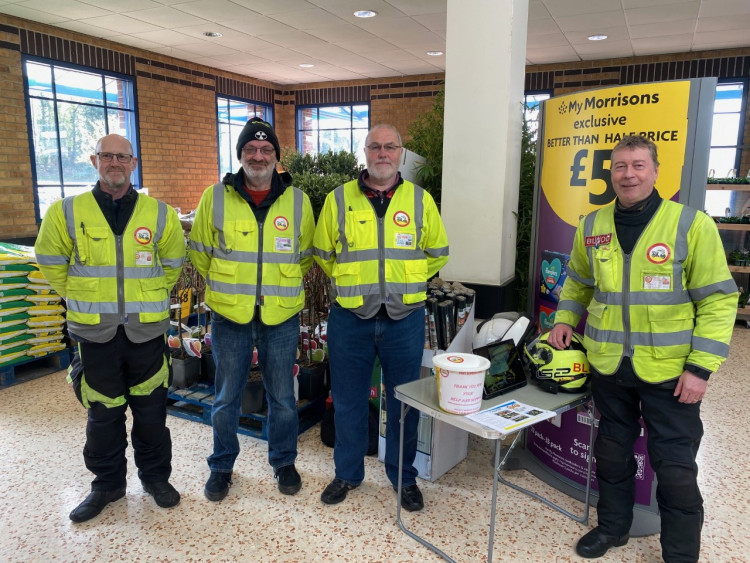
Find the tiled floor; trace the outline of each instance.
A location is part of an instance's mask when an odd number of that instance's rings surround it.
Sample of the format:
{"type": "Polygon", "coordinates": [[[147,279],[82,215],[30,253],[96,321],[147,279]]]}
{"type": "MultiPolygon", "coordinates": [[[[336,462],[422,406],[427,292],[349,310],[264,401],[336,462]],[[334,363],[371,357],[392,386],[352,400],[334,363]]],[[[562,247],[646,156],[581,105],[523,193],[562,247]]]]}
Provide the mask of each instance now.
{"type": "MultiPolygon", "coordinates": [[[[303,489],[293,498],[279,494],[266,458],[266,443],[241,435],[242,452],[236,466],[234,484],[223,503],[210,503],[201,493],[208,474],[205,458],[211,448],[211,427],[169,416],[168,423],[174,440],[173,483],[182,493],[182,503],[171,510],[160,509],[141,489],[129,450],[129,479],[127,497],[109,506],[98,518],[75,526],[67,515],[88,493],[90,478],[81,458],[86,416],[59,372],[0,391],[0,454],[3,476],[0,482],[0,562],[171,561],[425,562],[442,560],[400,531],[395,520],[395,497],[376,458],[367,458],[367,480],[339,506],[325,506],[318,497],[333,475],[332,451],[320,442],[318,425],[301,436],[297,466],[303,478],[303,489]]],[[[750,561],[750,491],[748,371],[750,364],[750,330],[737,323],[730,359],[712,379],[703,407],[706,435],[700,453],[700,479],[706,505],[702,558],[705,562],[750,561]]],[[[403,516],[409,526],[461,562],[486,561],[491,475],[489,450],[472,440],[468,458],[436,482],[420,482],[427,503],[424,512],[403,516]]],[[[495,544],[495,562],[579,561],[573,550],[574,543],[587,528],[517,492],[501,488],[495,544]]],[[[611,550],[601,562],[660,562],[658,537],[633,538],[625,547],[611,550]]],[[[514,472],[511,478],[562,503],[572,511],[580,511],[580,505],[523,472],[514,472]]]]}

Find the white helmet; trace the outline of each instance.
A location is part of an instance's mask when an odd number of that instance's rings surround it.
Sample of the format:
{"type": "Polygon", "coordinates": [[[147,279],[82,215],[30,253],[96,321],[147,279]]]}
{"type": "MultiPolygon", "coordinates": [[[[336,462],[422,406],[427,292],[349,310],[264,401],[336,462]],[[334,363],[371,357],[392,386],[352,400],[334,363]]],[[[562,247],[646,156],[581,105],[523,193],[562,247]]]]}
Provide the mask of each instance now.
{"type": "Polygon", "coordinates": [[[532,319],[523,313],[513,312],[502,312],[494,315],[491,319],[484,321],[478,325],[477,332],[474,337],[472,345],[473,349],[476,349],[486,345],[504,340],[513,339],[516,346],[522,343],[526,337],[533,329],[532,319]]]}

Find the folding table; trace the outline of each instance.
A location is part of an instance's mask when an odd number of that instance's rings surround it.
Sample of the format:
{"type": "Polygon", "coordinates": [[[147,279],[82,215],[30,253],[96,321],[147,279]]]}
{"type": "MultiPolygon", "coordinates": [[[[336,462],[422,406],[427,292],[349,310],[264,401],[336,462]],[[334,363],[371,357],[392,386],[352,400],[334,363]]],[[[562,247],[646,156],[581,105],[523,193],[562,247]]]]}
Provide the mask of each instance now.
{"type": "MultiPolygon", "coordinates": [[[[504,433],[480,424],[464,416],[447,413],[439,408],[437,385],[436,377],[429,377],[398,386],[394,390],[395,398],[401,401],[400,433],[399,442],[399,474],[397,490],[397,522],[403,532],[448,561],[456,562],[440,549],[406,528],[401,519],[401,500],[403,457],[403,439],[405,415],[410,408],[414,408],[437,419],[487,439],[495,441],[495,448],[488,553],[488,563],[492,562],[498,481],[536,499],[581,523],[588,524],[592,460],[592,456],[588,455],[584,509],[583,516],[576,516],[549,500],[535,493],[508,481],[499,475],[500,471],[523,434],[523,429],[504,433]],[[513,441],[505,450],[501,461],[502,439],[515,433],[513,441]]],[[[482,402],[482,409],[488,409],[511,399],[559,414],[583,404],[593,422],[593,409],[589,393],[570,394],[566,393],[553,394],[541,390],[535,386],[530,384],[507,394],[482,402]]],[[[594,426],[592,423],[589,438],[589,452],[593,452],[594,426]]]]}

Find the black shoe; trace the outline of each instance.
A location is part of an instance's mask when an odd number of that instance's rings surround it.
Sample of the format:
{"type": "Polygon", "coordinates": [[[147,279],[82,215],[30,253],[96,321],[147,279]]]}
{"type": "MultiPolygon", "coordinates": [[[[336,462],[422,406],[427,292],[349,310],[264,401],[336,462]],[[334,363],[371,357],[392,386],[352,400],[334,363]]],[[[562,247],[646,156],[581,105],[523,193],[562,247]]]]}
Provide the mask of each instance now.
{"type": "Polygon", "coordinates": [[[358,488],[359,484],[355,485],[346,482],[336,477],[326,488],[321,495],[321,501],[326,504],[330,505],[340,503],[346,498],[348,491],[358,488]]]}
{"type": "MultiPolygon", "coordinates": [[[[424,506],[423,496],[422,496],[421,492],[416,484],[411,485],[406,487],[402,487],[401,496],[401,506],[406,510],[412,512],[421,510],[424,506]]],[[[394,486],[395,492],[397,490],[394,486]]]]}
{"type": "Polygon", "coordinates": [[[278,488],[281,493],[288,495],[293,495],[299,491],[302,485],[301,478],[294,465],[283,466],[277,470],[274,476],[278,481],[278,488]]]}
{"type": "Polygon", "coordinates": [[[79,523],[84,522],[98,515],[103,509],[108,504],[125,497],[126,487],[122,487],[114,490],[95,490],[90,493],[83,502],[78,505],[69,515],[70,519],[74,522],[79,523]]]}
{"type": "Polygon", "coordinates": [[[602,556],[612,547],[617,547],[624,546],[629,541],[629,535],[625,534],[621,536],[610,536],[600,531],[598,526],[582,537],[578,542],[576,547],[576,551],[579,556],[586,558],[598,558],[602,556]]]}
{"type": "Polygon", "coordinates": [[[166,481],[162,482],[142,482],[143,488],[145,492],[152,495],[157,505],[163,508],[170,508],[176,506],[180,501],[180,494],[169,482],[166,481]]]}
{"type": "Polygon", "coordinates": [[[224,472],[212,471],[204,489],[204,494],[207,499],[215,502],[220,501],[226,497],[230,486],[232,482],[231,480],[232,472],[224,472]]]}

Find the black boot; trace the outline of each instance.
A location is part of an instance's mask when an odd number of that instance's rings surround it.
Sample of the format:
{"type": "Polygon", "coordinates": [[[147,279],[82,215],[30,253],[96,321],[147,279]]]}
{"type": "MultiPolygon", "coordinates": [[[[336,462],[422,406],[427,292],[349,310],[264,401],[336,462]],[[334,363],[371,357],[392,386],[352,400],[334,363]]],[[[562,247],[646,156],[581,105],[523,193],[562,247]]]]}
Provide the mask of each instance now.
{"type": "Polygon", "coordinates": [[[99,514],[106,505],[119,499],[125,497],[126,487],[113,490],[95,490],[90,493],[83,502],[72,511],[69,516],[72,521],[78,523],[84,522],[93,518],[99,514]]]}

